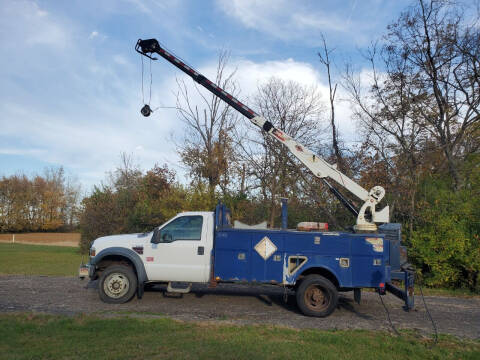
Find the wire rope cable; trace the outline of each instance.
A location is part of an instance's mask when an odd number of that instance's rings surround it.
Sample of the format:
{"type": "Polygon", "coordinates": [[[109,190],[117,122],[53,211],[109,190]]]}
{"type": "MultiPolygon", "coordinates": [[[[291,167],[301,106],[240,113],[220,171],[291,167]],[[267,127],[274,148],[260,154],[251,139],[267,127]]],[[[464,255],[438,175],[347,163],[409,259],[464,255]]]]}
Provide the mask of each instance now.
{"type": "Polygon", "coordinates": [[[438,330],[435,322],[429,310],[424,296],[422,287],[419,281],[419,287],[422,298],[423,303],[427,314],[432,324],[434,331],[434,344],[436,345],[438,342],[438,330]]]}
{"type": "Polygon", "coordinates": [[[142,99],[142,103],[145,104],[144,97],[144,60],[142,55],[140,55],[141,59],[141,81],[142,99]]]}
{"type": "Polygon", "coordinates": [[[152,94],[152,85],[153,81],[152,64],[152,59],[150,59],[150,81],[149,96],[149,100],[148,105],[150,106],[152,94]]]}
{"type": "Polygon", "coordinates": [[[385,310],[390,327],[392,328],[394,332],[397,336],[401,336],[397,329],[396,328],[391,320],[390,314],[388,309],[386,305],[383,300],[383,299],[379,292],[378,295],[385,310]]]}

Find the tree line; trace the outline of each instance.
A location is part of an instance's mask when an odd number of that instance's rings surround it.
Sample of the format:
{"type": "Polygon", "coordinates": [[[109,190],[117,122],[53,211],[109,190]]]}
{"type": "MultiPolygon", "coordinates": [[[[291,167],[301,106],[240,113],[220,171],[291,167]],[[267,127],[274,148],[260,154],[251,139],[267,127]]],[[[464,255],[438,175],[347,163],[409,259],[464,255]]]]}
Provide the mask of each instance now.
{"type": "Polygon", "coordinates": [[[79,187],[72,181],[66,178],[63,168],[47,168],[43,174],[30,177],[20,174],[7,177],[3,176],[0,180],[0,232],[25,232],[70,231],[78,227],[79,204],[80,196],[79,187]]]}
{"type": "MultiPolygon", "coordinates": [[[[403,223],[403,241],[407,245],[410,259],[416,266],[425,283],[431,286],[464,287],[480,292],[480,27],[477,18],[454,3],[441,0],[417,0],[386,28],[385,34],[362,54],[369,65],[369,69],[358,69],[347,63],[341,71],[334,49],[329,48],[325,37],[319,50],[319,66],[328,82],[328,98],[325,105],[318,88],[275,78],[261,84],[248,103],[270,122],[322,156],[367,189],[379,184],[386,189],[386,202],[390,204],[391,221],[403,223]],[[349,102],[362,140],[357,146],[347,144],[339,131],[337,118],[338,92],[349,102]]],[[[311,174],[282,146],[250,124],[219,99],[193,84],[178,79],[177,111],[179,120],[183,122],[182,135],[178,139],[178,152],[190,179],[189,183],[181,185],[176,174],[164,164],[143,172],[123,153],[120,166],[110,174],[106,183],[95,187],[93,192],[82,200],[77,217],[84,248],[96,237],[116,233],[149,231],[182,210],[211,210],[219,199],[230,207],[234,218],[252,224],[267,220],[272,228],[280,225],[280,197],[289,198],[289,227],[294,228],[299,221],[327,221],[332,229],[349,230],[356,220],[336,199],[322,181],[311,174]],[[198,92],[200,103],[192,103],[192,92],[198,92]]],[[[239,94],[234,72],[228,73],[229,52],[222,52],[219,57],[215,82],[233,95],[239,94]]],[[[347,198],[351,195],[339,188],[347,198]]]]}

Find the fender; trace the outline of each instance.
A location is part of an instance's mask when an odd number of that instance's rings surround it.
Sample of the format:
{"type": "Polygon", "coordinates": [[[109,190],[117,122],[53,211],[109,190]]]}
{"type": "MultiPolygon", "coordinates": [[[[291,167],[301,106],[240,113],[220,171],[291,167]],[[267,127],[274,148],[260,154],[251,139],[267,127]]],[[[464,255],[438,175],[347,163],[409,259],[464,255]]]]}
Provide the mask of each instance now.
{"type": "Polygon", "coordinates": [[[335,279],[340,287],[342,286],[341,278],[338,276],[337,272],[327,265],[323,264],[319,264],[311,263],[310,266],[303,268],[299,272],[295,273],[292,280],[296,283],[298,281],[298,277],[300,276],[307,271],[311,269],[316,269],[325,270],[332,274],[335,279]]]}
{"type": "MultiPolygon", "coordinates": [[[[148,279],[143,262],[139,255],[132,250],[127,248],[119,247],[111,247],[103,250],[98,253],[94,258],[89,261],[91,265],[95,266],[104,258],[111,255],[122,256],[128,259],[134,264],[135,270],[137,274],[138,284],[137,295],[139,299],[143,296],[144,288],[144,283],[148,281],[148,279]]],[[[93,276],[94,272],[90,275],[93,276]]]]}

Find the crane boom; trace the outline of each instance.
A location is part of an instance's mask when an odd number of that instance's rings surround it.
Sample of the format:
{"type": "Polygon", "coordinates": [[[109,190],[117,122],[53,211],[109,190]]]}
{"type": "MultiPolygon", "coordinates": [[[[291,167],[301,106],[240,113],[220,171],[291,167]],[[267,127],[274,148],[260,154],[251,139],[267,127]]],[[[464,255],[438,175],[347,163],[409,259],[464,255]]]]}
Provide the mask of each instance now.
{"type": "Polygon", "coordinates": [[[356,229],[360,230],[375,231],[376,227],[375,223],[384,223],[389,222],[389,207],[385,206],[381,211],[376,211],[375,206],[381,201],[385,194],[385,190],[380,186],[375,186],[369,192],[337,169],[335,165],[330,164],[281,130],[274,127],[272,123],[268,121],[204,76],[186,64],[180,59],[162,47],[156,39],[138,40],[134,48],[137,52],[153,60],[157,60],[152,54],[158,54],[191,77],[198,83],[223,100],[246,117],[255,125],[283,144],[317,177],[323,179],[330,189],[353,214],[357,215],[356,229]],[[358,212],[325,178],[330,178],[365,202],[358,212]],[[371,221],[366,220],[365,215],[368,208],[371,216],[371,221]]]}

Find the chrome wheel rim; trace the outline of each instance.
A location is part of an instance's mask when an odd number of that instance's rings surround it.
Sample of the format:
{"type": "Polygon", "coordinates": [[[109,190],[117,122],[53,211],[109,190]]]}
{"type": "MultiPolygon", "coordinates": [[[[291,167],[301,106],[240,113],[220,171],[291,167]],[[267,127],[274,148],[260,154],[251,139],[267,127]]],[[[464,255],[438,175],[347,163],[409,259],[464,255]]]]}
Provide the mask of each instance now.
{"type": "Polygon", "coordinates": [[[104,291],[106,295],[112,298],[120,298],[128,292],[129,288],[129,280],[124,274],[120,273],[113,273],[108,275],[105,279],[103,286],[104,291]]]}

